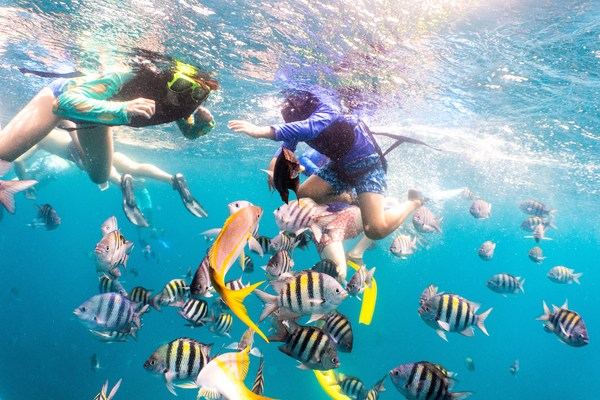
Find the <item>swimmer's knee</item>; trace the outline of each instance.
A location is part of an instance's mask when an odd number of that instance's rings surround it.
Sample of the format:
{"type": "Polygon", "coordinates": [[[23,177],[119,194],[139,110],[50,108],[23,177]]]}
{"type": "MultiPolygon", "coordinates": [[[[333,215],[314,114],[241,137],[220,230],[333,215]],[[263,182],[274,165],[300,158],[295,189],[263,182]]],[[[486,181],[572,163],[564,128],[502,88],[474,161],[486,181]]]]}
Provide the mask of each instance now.
{"type": "Polygon", "coordinates": [[[388,234],[388,232],[383,227],[375,225],[367,225],[365,226],[364,227],[364,232],[367,237],[372,240],[379,240],[385,238],[388,234]]]}

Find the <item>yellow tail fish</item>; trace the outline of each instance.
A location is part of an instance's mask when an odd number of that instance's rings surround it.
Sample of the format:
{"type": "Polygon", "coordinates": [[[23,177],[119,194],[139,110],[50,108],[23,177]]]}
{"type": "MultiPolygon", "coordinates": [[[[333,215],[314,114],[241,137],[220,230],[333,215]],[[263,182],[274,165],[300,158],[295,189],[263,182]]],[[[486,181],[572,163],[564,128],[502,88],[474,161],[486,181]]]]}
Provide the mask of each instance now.
{"type": "Polygon", "coordinates": [[[225,276],[230,268],[242,253],[244,248],[249,241],[255,241],[253,235],[263,212],[262,208],[252,205],[248,205],[233,213],[225,222],[209,252],[209,272],[212,285],[225,303],[240,320],[260,335],[265,341],[269,342],[266,336],[249,316],[243,303],[244,299],[254,291],[263,281],[238,290],[231,290],[225,286],[225,276]]]}

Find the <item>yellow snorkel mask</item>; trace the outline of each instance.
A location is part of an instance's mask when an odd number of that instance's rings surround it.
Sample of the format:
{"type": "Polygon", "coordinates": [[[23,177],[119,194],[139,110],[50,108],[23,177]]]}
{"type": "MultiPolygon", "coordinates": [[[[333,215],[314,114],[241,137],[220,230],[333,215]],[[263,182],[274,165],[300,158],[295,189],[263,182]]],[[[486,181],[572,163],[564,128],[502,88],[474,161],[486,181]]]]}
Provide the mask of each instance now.
{"type": "Polygon", "coordinates": [[[198,75],[198,72],[196,68],[188,64],[177,61],[176,63],[175,70],[173,77],[167,84],[168,89],[175,93],[180,94],[189,92],[194,101],[201,103],[207,98],[211,91],[211,87],[198,78],[192,78],[198,75]]]}

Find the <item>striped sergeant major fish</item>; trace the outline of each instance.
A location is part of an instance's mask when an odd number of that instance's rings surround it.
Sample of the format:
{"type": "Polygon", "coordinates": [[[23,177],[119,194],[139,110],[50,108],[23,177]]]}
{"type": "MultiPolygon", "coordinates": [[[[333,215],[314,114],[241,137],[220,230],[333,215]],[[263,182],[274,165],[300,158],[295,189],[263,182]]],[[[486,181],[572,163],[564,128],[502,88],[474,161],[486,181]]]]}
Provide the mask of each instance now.
{"type": "Polygon", "coordinates": [[[240,351],[244,350],[246,347],[250,348],[250,354],[258,357],[262,357],[262,354],[258,348],[253,347],[254,339],[254,333],[255,333],[252,329],[248,328],[242,335],[239,342],[234,342],[225,347],[228,349],[240,351]]]}
{"type": "Polygon", "coordinates": [[[529,199],[520,203],[519,207],[523,213],[530,215],[542,217],[553,214],[557,211],[551,208],[542,202],[534,199],[529,199]]]}
{"type": "Polygon", "coordinates": [[[294,265],[294,261],[290,256],[289,252],[285,250],[278,250],[269,260],[267,265],[261,268],[266,272],[267,278],[272,279],[270,280],[279,278],[282,274],[289,273],[292,269],[294,265]]]}
{"type": "Polygon", "coordinates": [[[305,270],[294,276],[287,274],[282,275],[279,280],[272,282],[272,285],[277,292],[277,295],[272,295],[257,289],[254,293],[265,303],[264,308],[259,321],[263,320],[280,307],[297,315],[307,315],[312,314],[310,322],[320,319],[323,315],[335,310],[348,295],[347,291],[331,276],[309,270],[305,270]]]}
{"type": "Polygon", "coordinates": [[[304,237],[304,232],[297,237],[294,233],[284,232],[286,231],[281,231],[279,234],[272,238],[270,242],[270,246],[273,251],[286,251],[292,253],[295,248],[300,244],[304,237]]]}
{"type": "Polygon", "coordinates": [[[195,327],[199,327],[204,325],[211,320],[208,316],[209,312],[209,307],[207,302],[203,300],[195,299],[189,299],[181,308],[178,313],[188,322],[187,326],[195,327]]]}
{"type": "Polygon", "coordinates": [[[339,276],[336,263],[329,259],[322,259],[314,265],[311,269],[313,271],[323,273],[332,277],[338,281],[339,276]]]}
{"type": "Polygon", "coordinates": [[[371,287],[373,278],[376,268],[374,268],[367,270],[365,265],[361,265],[359,269],[355,273],[347,284],[346,289],[349,295],[357,297],[364,292],[365,288],[371,287]]]}
{"type": "Polygon", "coordinates": [[[249,367],[250,362],[249,355],[249,347],[242,351],[222,354],[211,360],[200,372],[195,382],[195,386],[200,388],[198,393],[197,398],[220,399],[270,400],[270,398],[255,393],[246,387],[244,383],[249,367]]]}
{"type": "Polygon", "coordinates": [[[402,259],[407,259],[410,255],[414,254],[414,252],[417,248],[417,237],[412,237],[409,235],[402,234],[395,238],[390,247],[390,252],[394,255],[402,259]]]}
{"type": "Polygon", "coordinates": [[[325,371],[339,367],[339,359],[337,353],[335,341],[324,331],[319,328],[311,326],[300,326],[285,335],[284,344],[279,346],[279,350],[284,353],[300,362],[299,368],[304,369],[323,370],[325,371]]]}
{"type": "Polygon", "coordinates": [[[568,300],[559,308],[554,305],[551,312],[544,300],[543,304],[544,314],[537,319],[545,322],[544,327],[547,332],[553,332],[558,336],[560,340],[569,345],[576,347],[586,346],[589,342],[589,338],[586,326],[580,315],[576,312],[568,309],[568,300]]]}
{"type": "Polygon", "coordinates": [[[61,219],[56,210],[49,204],[45,204],[38,207],[38,211],[36,219],[28,226],[35,228],[39,226],[45,227],[48,230],[54,230],[58,228],[61,223],[61,219]]]}
{"type": "Polygon", "coordinates": [[[156,303],[157,307],[165,304],[170,306],[179,307],[183,306],[183,305],[188,298],[190,293],[190,288],[186,282],[182,279],[173,279],[167,283],[161,292],[157,296],[156,303]]]}
{"type": "Polygon", "coordinates": [[[385,391],[384,382],[387,377],[387,373],[377,382],[375,384],[367,393],[365,399],[366,400],[378,400],[379,396],[379,393],[385,391]]]}
{"type": "Polygon", "coordinates": [[[437,293],[437,287],[431,285],[422,292],[420,300],[420,306],[418,310],[421,317],[425,322],[436,330],[436,332],[442,339],[447,341],[446,332],[459,332],[465,336],[473,336],[474,332],[473,325],[475,325],[485,334],[489,336],[484,324],[485,320],[491,312],[492,308],[478,315],[476,313],[480,306],[477,304],[455,294],[441,292],[437,293]]]}
{"type": "Polygon", "coordinates": [[[488,261],[492,259],[495,251],[496,245],[497,244],[492,241],[487,240],[480,247],[478,251],[478,254],[481,259],[485,261],[488,261]]]}
{"type": "Polygon", "coordinates": [[[108,275],[104,274],[99,277],[99,293],[108,293],[113,292],[118,293],[125,297],[128,297],[128,293],[121,283],[120,283],[118,279],[111,279],[108,275]]]}
{"type": "Polygon", "coordinates": [[[414,211],[412,221],[413,225],[418,232],[423,233],[431,233],[435,232],[440,233],[442,232],[441,227],[442,218],[436,217],[427,207],[423,206],[414,211]]]}
{"type": "MultiPolygon", "coordinates": [[[[271,239],[266,236],[262,235],[257,235],[259,236],[255,236],[255,238],[259,246],[263,253],[264,254],[270,254],[273,252],[273,248],[271,246],[271,239]]],[[[258,254],[258,252],[252,249],[250,250],[257,254],[258,254]]]]}
{"type": "Polygon", "coordinates": [[[127,260],[134,244],[132,241],[128,241],[119,231],[116,218],[112,216],[105,221],[101,226],[102,238],[97,244],[95,248],[95,253],[97,264],[97,271],[101,273],[105,273],[112,277],[118,277],[121,275],[120,266],[126,267],[127,260]]]}
{"type": "Polygon", "coordinates": [[[506,294],[511,294],[524,293],[524,289],[523,287],[525,280],[520,277],[517,277],[510,274],[504,273],[493,275],[487,282],[487,287],[493,291],[497,293],[506,294]]]}
{"type": "Polygon", "coordinates": [[[389,374],[393,383],[399,392],[408,399],[415,400],[456,400],[463,399],[473,394],[469,392],[449,392],[452,385],[452,380],[445,374],[443,369],[439,365],[424,361],[419,362],[403,364],[391,370],[389,374]]]}
{"type": "Polygon", "coordinates": [[[332,337],[337,344],[337,350],[344,352],[351,352],[353,348],[353,333],[350,321],[346,316],[336,311],[326,315],[323,318],[324,323],[322,329],[332,337]]]}
{"type": "Polygon", "coordinates": [[[543,262],[543,261],[546,257],[543,256],[543,250],[538,246],[533,246],[535,247],[531,248],[528,254],[530,260],[538,264],[543,262]]]}
{"type": "Polygon", "coordinates": [[[254,263],[252,259],[249,255],[243,254],[240,257],[240,263],[242,267],[242,270],[246,273],[252,273],[254,270],[254,263]]]}
{"type": "Polygon", "coordinates": [[[113,387],[109,393],[107,393],[108,389],[108,380],[105,382],[101,389],[100,393],[98,393],[94,399],[95,400],[112,400],[116,394],[122,382],[122,379],[119,379],[119,380],[113,387]]]}
{"type": "Polygon", "coordinates": [[[233,318],[231,314],[224,312],[213,318],[212,326],[208,329],[212,332],[220,336],[225,336],[229,338],[231,337],[229,332],[230,332],[233,322],[233,318]]]}
{"type": "Polygon", "coordinates": [[[264,393],[264,375],[263,371],[264,367],[264,358],[261,357],[260,360],[259,366],[257,372],[251,391],[256,394],[261,395],[264,393]]]}
{"type": "Polygon", "coordinates": [[[552,240],[552,238],[546,236],[546,227],[545,225],[540,223],[541,224],[536,225],[533,230],[532,235],[525,236],[525,238],[532,238],[538,243],[543,240],[552,240]]]}
{"type": "Polygon", "coordinates": [[[477,219],[486,219],[491,216],[492,204],[484,200],[479,198],[474,200],[469,210],[470,214],[477,219]]]}
{"type": "Polygon", "coordinates": [[[341,389],[344,394],[352,399],[366,399],[367,389],[363,382],[359,378],[351,376],[348,376],[342,373],[338,373],[334,375],[337,383],[341,389]]]}
{"type": "Polygon", "coordinates": [[[164,376],[166,387],[172,394],[177,395],[174,388],[174,381],[182,381],[193,382],[201,370],[209,363],[212,344],[204,344],[193,339],[184,337],[176,339],[157,348],[149,358],[144,363],[144,368],[151,373],[164,376]]]}
{"type": "Polygon", "coordinates": [[[207,297],[209,298],[213,296],[211,292],[212,288],[210,280],[209,269],[209,264],[208,256],[203,258],[194,275],[192,281],[190,285],[190,293],[192,297],[196,298],[203,297],[207,297]]]}
{"type": "Polygon", "coordinates": [[[140,286],[135,286],[137,287],[132,288],[129,294],[129,298],[131,301],[145,305],[149,305],[154,308],[158,310],[158,306],[156,302],[159,298],[151,296],[153,291],[140,286]]]}
{"type": "Polygon", "coordinates": [[[88,328],[101,331],[110,331],[129,332],[141,328],[141,315],[147,310],[148,306],[141,306],[131,301],[120,294],[112,292],[93,296],[74,310],[74,313],[88,328]]]}
{"type": "Polygon", "coordinates": [[[556,266],[551,268],[547,274],[547,277],[552,281],[556,283],[567,284],[571,284],[573,283],[580,284],[579,280],[583,273],[575,273],[574,269],[568,268],[564,266],[556,266]]]}
{"type": "Polygon", "coordinates": [[[541,217],[535,216],[530,216],[521,223],[521,229],[527,232],[533,232],[536,226],[542,224],[546,228],[551,227],[549,228],[558,229],[552,222],[541,217]]]}

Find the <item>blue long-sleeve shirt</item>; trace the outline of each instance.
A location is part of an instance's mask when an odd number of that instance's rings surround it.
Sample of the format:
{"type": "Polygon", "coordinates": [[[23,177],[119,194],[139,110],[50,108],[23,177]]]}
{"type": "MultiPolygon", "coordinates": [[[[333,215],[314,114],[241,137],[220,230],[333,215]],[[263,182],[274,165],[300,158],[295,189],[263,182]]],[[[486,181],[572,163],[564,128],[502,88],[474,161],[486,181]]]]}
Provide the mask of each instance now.
{"type": "MultiPolygon", "coordinates": [[[[320,103],[316,109],[308,118],[304,120],[281,124],[276,124],[271,127],[275,130],[275,140],[283,142],[282,146],[295,152],[298,142],[307,142],[310,146],[310,141],[315,139],[330,125],[334,122],[340,119],[346,119],[354,125],[355,142],[353,148],[342,158],[342,164],[349,164],[359,159],[377,153],[367,134],[360,125],[356,117],[343,115],[339,107],[332,98],[325,96],[319,96],[320,103]]],[[[279,150],[276,155],[281,151],[279,150]]]]}

